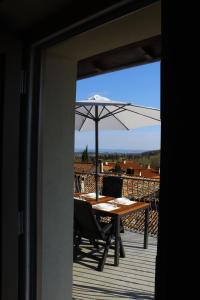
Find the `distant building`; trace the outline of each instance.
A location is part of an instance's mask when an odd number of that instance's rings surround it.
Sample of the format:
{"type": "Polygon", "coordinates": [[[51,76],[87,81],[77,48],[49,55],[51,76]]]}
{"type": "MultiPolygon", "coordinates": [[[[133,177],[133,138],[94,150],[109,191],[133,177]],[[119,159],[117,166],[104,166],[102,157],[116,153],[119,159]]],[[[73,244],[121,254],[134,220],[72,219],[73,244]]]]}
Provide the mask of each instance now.
{"type": "MultiPolygon", "coordinates": [[[[133,161],[129,161],[125,160],[121,162],[120,161],[119,165],[121,168],[124,175],[131,176],[149,178],[155,179],[159,179],[160,177],[159,170],[152,169],[149,164],[147,168],[142,168],[139,164],[133,161]]],[[[95,171],[95,165],[92,163],[85,163],[77,162],[75,163],[74,164],[74,172],[85,173],[94,173],[95,171]]],[[[100,167],[100,172],[103,173],[114,173],[116,162],[101,162],[100,167]]]]}
{"type": "Polygon", "coordinates": [[[151,169],[152,168],[148,168],[146,169],[142,169],[141,172],[141,177],[155,179],[159,179],[160,177],[159,170],[151,169]]]}
{"type": "Polygon", "coordinates": [[[93,173],[95,170],[95,165],[91,163],[87,163],[75,162],[74,165],[74,172],[85,173],[93,173]]]}
{"type": "MultiPolygon", "coordinates": [[[[125,161],[121,162],[118,163],[123,172],[124,173],[128,175],[133,175],[138,176],[140,169],[141,171],[141,166],[135,162],[134,161],[130,161],[124,160],[125,161]]],[[[113,172],[116,164],[116,162],[104,162],[103,165],[103,171],[106,172],[113,172]]]]}
{"type": "MultiPolygon", "coordinates": [[[[143,168],[137,163],[133,161],[129,161],[125,160],[119,163],[119,164],[121,168],[123,171],[123,173],[129,176],[137,176],[147,178],[160,178],[160,176],[159,171],[156,170],[151,168],[149,164],[147,168],[148,169],[143,168]]],[[[103,172],[113,172],[114,168],[115,168],[116,162],[104,162],[103,165],[103,172]]]]}

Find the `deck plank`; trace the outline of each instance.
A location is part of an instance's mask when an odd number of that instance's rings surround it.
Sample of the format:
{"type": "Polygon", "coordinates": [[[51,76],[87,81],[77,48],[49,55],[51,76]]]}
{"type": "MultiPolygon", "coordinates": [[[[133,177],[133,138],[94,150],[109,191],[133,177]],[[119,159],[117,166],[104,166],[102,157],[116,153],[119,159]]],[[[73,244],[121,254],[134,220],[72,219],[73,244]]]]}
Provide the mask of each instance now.
{"type": "MultiPolygon", "coordinates": [[[[96,271],[97,261],[88,257],[84,257],[79,261],[73,264],[73,300],[105,300],[134,299],[147,300],[154,299],[155,268],[155,264],[157,245],[157,239],[153,237],[149,237],[149,245],[148,249],[143,249],[143,235],[141,234],[130,232],[126,232],[122,235],[126,256],[125,258],[120,258],[120,263],[118,267],[113,265],[114,259],[114,251],[110,250],[103,272],[96,271]]],[[[87,252],[90,246],[86,245],[83,250],[87,252]]]]}

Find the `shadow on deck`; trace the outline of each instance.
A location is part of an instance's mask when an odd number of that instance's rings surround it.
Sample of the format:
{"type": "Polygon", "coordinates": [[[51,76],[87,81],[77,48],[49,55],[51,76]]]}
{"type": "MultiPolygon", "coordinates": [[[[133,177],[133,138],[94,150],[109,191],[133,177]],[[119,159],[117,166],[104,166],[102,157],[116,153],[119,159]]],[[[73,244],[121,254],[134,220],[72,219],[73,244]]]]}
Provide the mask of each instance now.
{"type": "MultiPolygon", "coordinates": [[[[114,266],[113,250],[109,250],[109,254],[103,272],[96,271],[97,262],[89,256],[85,256],[73,265],[73,300],[103,300],[110,299],[114,300],[123,299],[134,299],[147,300],[154,299],[155,264],[157,245],[157,239],[153,237],[149,237],[149,245],[148,249],[143,249],[143,235],[141,234],[130,232],[126,232],[122,235],[126,256],[125,258],[120,258],[120,263],[118,267],[114,266]]],[[[87,253],[87,251],[90,246],[87,243],[84,247],[83,251],[87,253]]]]}

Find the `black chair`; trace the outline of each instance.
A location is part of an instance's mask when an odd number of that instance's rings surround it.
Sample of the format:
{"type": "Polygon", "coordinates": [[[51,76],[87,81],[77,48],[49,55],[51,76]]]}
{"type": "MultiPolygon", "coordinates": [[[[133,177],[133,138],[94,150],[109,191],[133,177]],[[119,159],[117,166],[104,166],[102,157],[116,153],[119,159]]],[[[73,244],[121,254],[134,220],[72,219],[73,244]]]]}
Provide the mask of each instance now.
{"type": "MultiPolygon", "coordinates": [[[[103,179],[102,195],[106,196],[110,196],[113,197],[118,198],[122,197],[122,191],[123,183],[123,179],[119,177],[113,176],[104,176],[103,179]]],[[[124,233],[124,229],[121,219],[120,221],[120,232],[123,233],[124,233]]]]}
{"type": "Polygon", "coordinates": [[[122,178],[114,176],[104,176],[103,179],[102,195],[109,196],[117,198],[122,197],[122,196],[123,179],[122,178]]]}
{"type": "MultiPolygon", "coordinates": [[[[99,222],[96,217],[92,208],[91,204],[81,200],[74,199],[74,260],[77,260],[81,238],[86,238],[96,246],[99,242],[104,248],[104,252],[102,257],[99,262],[97,269],[99,271],[103,271],[104,265],[105,264],[108,252],[111,245],[111,241],[114,236],[113,223],[107,223],[99,222]]],[[[122,243],[120,243],[120,250],[122,247],[122,243]]],[[[96,247],[98,252],[99,248],[96,247]]]]}

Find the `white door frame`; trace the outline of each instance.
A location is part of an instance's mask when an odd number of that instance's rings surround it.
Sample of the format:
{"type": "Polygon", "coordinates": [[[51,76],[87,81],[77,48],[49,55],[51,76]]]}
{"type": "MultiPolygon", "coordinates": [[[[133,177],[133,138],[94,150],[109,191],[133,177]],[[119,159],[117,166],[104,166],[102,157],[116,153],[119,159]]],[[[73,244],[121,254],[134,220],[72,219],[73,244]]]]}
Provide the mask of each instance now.
{"type": "MultiPolygon", "coordinates": [[[[30,164],[27,169],[27,175],[30,176],[29,169],[31,169],[30,187],[27,199],[35,220],[30,226],[28,218],[27,247],[31,256],[26,258],[28,267],[34,256],[36,260],[33,264],[31,287],[27,282],[27,300],[32,290],[38,291],[35,296],[37,300],[47,300],[55,299],[55,294],[58,300],[69,298],[71,294],[72,272],[72,226],[73,206],[63,200],[73,198],[72,184],[73,172],[73,126],[74,118],[72,113],[74,102],[76,77],[75,72],[76,66],[79,60],[97,54],[160,34],[160,3],[157,3],[117,19],[72,37],[51,47],[47,43],[42,51],[41,45],[46,41],[41,41],[32,45],[32,65],[30,77],[30,114],[30,154],[29,158],[30,164]],[[53,132],[56,122],[53,114],[57,109],[57,119],[63,122],[64,130],[58,126],[57,131],[53,132]],[[67,239],[63,238],[63,245],[58,233],[66,224],[68,230],[65,235],[69,235],[67,239]],[[58,261],[66,263],[69,257],[68,270],[62,274],[58,261]],[[51,137],[55,141],[60,129],[62,133],[58,146],[54,147],[56,143],[51,144],[51,137]],[[70,125],[65,124],[62,112],[67,110],[67,104],[69,109],[68,121],[70,125]],[[60,156],[64,161],[64,154],[65,150],[68,163],[61,165],[59,160],[60,156]],[[54,225],[56,216],[53,212],[60,213],[56,230],[54,225]],[[62,91],[54,101],[50,99],[50,95],[56,95],[56,91],[62,91]],[[57,165],[53,164],[54,159],[58,159],[59,173],[55,172],[57,165]],[[66,180],[59,184],[58,178],[61,173],[66,180]],[[69,92],[64,100],[65,82],[69,92]],[[61,78],[54,72],[57,64],[57,72],[62,72],[61,78]],[[64,135],[69,132],[69,140],[67,144],[64,135]],[[30,247],[30,231],[34,237],[30,247]],[[59,77],[59,85],[55,84],[56,77],[59,77]],[[68,283],[64,285],[62,275],[68,283]],[[31,162],[31,150],[34,155],[31,162]],[[31,248],[35,242],[37,248],[31,248]],[[66,63],[66,73],[63,67],[66,63]],[[31,183],[34,175],[36,179],[31,183]],[[49,68],[52,63],[53,68],[49,68]],[[53,80],[52,85],[49,80],[53,80]]],[[[28,268],[27,275],[31,276],[28,268]]]]}

